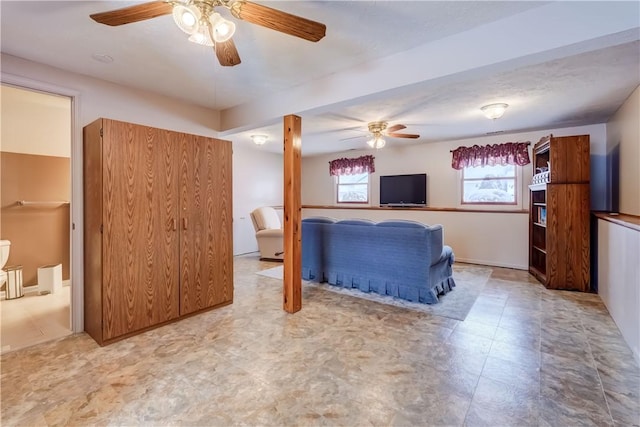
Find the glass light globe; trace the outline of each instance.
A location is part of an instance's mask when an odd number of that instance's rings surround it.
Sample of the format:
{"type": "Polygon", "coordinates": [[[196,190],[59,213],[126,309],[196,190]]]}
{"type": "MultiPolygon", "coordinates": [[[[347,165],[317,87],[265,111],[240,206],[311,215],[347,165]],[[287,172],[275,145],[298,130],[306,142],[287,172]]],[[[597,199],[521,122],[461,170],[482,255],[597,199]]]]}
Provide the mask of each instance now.
{"type": "Polygon", "coordinates": [[[494,120],[502,117],[505,111],[509,104],[503,103],[497,103],[495,104],[486,105],[480,108],[487,118],[494,120]]]}
{"type": "Polygon", "coordinates": [[[372,148],[377,149],[382,148],[386,145],[386,141],[380,136],[377,136],[367,141],[367,144],[372,148]]]}
{"type": "Polygon", "coordinates": [[[198,30],[199,24],[198,24],[201,16],[200,12],[197,7],[193,5],[189,6],[179,5],[175,5],[172,11],[172,14],[174,21],[179,28],[183,31],[188,34],[194,34],[198,30]]]}
{"type": "Polygon", "coordinates": [[[234,22],[225,19],[218,13],[215,12],[210,15],[209,20],[211,27],[213,30],[213,37],[216,43],[222,43],[228,41],[232,37],[235,32],[236,27],[234,22]]]}
{"type": "Polygon", "coordinates": [[[209,32],[207,27],[201,26],[198,30],[191,35],[188,40],[195,43],[206,46],[213,46],[214,44],[210,37],[209,32]]]}
{"type": "Polygon", "coordinates": [[[252,135],[250,136],[253,142],[257,145],[263,145],[267,142],[268,138],[268,136],[266,135],[252,135]]]}

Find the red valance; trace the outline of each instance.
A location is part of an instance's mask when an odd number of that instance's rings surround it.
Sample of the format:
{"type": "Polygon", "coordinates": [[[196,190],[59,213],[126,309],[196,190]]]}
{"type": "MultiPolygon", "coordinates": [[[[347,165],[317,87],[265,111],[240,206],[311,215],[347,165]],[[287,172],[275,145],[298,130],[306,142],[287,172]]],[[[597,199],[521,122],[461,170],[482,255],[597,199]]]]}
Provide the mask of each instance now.
{"type": "Polygon", "coordinates": [[[530,163],[528,148],[531,142],[521,142],[517,143],[509,142],[507,143],[482,146],[475,145],[471,147],[460,147],[452,151],[452,168],[459,170],[468,167],[504,165],[509,164],[523,166],[530,163]]]}
{"type": "Polygon", "coordinates": [[[329,169],[330,176],[351,175],[365,173],[375,173],[374,156],[370,155],[366,155],[358,158],[351,158],[353,159],[343,158],[337,159],[329,162],[329,169]]]}

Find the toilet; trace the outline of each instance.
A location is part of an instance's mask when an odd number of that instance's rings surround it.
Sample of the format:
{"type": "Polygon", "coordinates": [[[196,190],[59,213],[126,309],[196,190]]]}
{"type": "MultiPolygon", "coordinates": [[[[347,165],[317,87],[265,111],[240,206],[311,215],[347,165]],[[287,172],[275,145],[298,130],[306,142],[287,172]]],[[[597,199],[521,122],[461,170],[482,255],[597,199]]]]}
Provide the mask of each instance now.
{"type": "Polygon", "coordinates": [[[5,266],[8,259],[10,248],[11,242],[8,240],[0,240],[0,288],[6,283],[7,279],[7,273],[3,269],[5,266]]]}

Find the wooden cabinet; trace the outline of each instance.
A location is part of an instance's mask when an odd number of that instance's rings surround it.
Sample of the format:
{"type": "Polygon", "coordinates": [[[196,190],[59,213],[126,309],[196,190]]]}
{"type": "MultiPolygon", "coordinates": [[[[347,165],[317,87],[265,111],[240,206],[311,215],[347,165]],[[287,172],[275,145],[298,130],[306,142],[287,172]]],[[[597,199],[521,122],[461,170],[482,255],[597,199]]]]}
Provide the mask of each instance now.
{"type": "Polygon", "coordinates": [[[590,269],[590,193],[589,174],[590,169],[589,146],[589,135],[544,138],[533,147],[534,174],[537,168],[548,168],[549,175],[548,182],[539,182],[530,186],[530,228],[529,271],[548,288],[589,291],[590,269]]]}
{"type": "Polygon", "coordinates": [[[85,277],[85,330],[101,345],[111,342],[199,311],[231,303],[233,298],[232,220],[231,211],[231,142],[100,118],[84,128],[84,215],[85,277]]]}

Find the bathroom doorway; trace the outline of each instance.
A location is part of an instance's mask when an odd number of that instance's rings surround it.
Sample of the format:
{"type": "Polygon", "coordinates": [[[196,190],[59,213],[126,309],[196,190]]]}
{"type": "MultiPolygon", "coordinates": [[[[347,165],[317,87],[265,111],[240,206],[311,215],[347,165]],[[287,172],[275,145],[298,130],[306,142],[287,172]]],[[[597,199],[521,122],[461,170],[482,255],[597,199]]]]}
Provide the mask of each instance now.
{"type": "Polygon", "coordinates": [[[71,201],[72,189],[71,178],[72,98],[65,96],[3,84],[0,89],[2,123],[0,144],[0,208],[0,239],[9,242],[5,269],[9,273],[0,293],[1,337],[1,352],[4,353],[62,337],[71,334],[71,291],[73,287],[71,261],[71,201]],[[7,286],[11,283],[11,292],[7,292],[7,286]],[[21,281],[22,289],[18,290],[21,281]]]}

